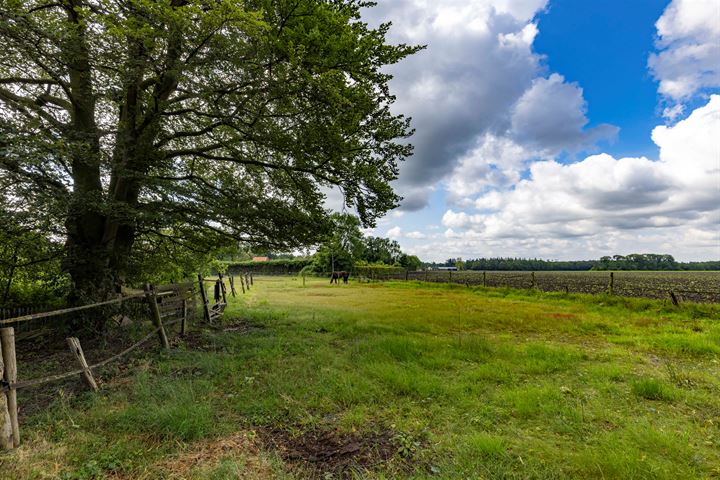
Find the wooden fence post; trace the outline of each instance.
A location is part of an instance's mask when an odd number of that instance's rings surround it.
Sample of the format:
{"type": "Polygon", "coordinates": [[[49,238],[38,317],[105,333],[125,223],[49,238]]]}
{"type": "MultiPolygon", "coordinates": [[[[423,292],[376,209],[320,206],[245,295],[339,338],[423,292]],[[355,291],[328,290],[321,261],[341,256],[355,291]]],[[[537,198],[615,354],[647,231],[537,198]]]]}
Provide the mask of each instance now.
{"type": "MultiPolygon", "coordinates": [[[[0,395],[0,449],[5,450],[11,450],[14,446],[12,430],[12,423],[9,415],[7,394],[9,394],[9,389],[6,394],[4,390],[0,395]]],[[[2,352],[0,350],[0,376],[4,377],[4,364],[1,356],[2,352]]]]}
{"type": "Polygon", "coordinates": [[[226,290],[222,273],[218,273],[218,275],[220,283],[220,288],[223,302],[227,305],[226,290]]]}
{"type": "Polygon", "coordinates": [[[75,337],[68,337],[66,340],[71,351],[80,364],[83,371],[83,375],[86,383],[92,390],[97,391],[98,387],[86,360],[80,343],[79,339],[75,337]]]}
{"type": "Polygon", "coordinates": [[[231,293],[234,299],[236,296],[236,290],[234,284],[234,276],[231,275],[228,277],[231,291],[231,293]]]}
{"type": "Polygon", "coordinates": [[[674,306],[678,307],[679,305],[679,301],[675,293],[671,290],[670,289],[669,293],[671,300],[674,306]]]}
{"type": "Polygon", "coordinates": [[[242,274],[240,276],[240,281],[243,295],[244,294],[246,293],[244,278],[242,274]]]}
{"type": "Polygon", "coordinates": [[[534,271],[532,272],[531,273],[531,289],[535,289],[536,287],[536,275],[534,271]]]}
{"type": "Polygon", "coordinates": [[[449,275],[449,279],[448,283],[452,283],[452,270],[448,270],[449,275]]]}
{"type": "Polygon", "coordinates": [[[183,336],[186,334],[186,326],[188,315],[188,301],[185,297],[183,300],[182,308],[183,314],[181,322],[180,335],[183,336]]]}
{"type": "Polygon", "coordinates": [[[207,294],[206,289],[205,291],[203,276],[200,274],[198,274],[198,279],[201,296],[203,304],[203,309],[205,321],[208,323],[211,321],[210,316],[209,306],[207,294]]]}
{"type": "Polygon", "coordinates": [[[406,269],[405,274],[405,281],[408,281],[409,273],[409,269],[406,269]]]}
{"type": "Polygon", "coordinates": [[[158,336],[162,347],[167,350],[170,348],[169,342],[165,330],[163,326],[159,308],[157,304],[157,298],[154,287],[146,284],[146,299],[148,300],[152,319],[154,324],[158,330],[158,336]]]}
{"type": "Polygon", "coordinates": [[[216,279],[214,286],[214,300],[215,304],[220,303],[221,296],[221,292],[220,281],[216,279]]]}
{"type": "Polygon", "coordinates": [[[253,273],[251,270],[249,275],[250,280],[250,284],[254,286],[254,282],[253,273]]]}
{"type": "Polygon", "coordinates": [[[614,289],[614,272],[610,272],[609,282],[608,287],[608,293],[609,295],[613,295],[614,289]]]}
{"type": "MultiPolygon", "coordinates": [[[[17,368],[15,348],[15,336],[13,327],[0,328],[0,343],[2,350],[2,362],[4,365],[2,377],[6,384],[12,385],[17,381],[17,368]]],[[[6,423],[9,419],[9,424],[11,436],[9,443],[10,448],[20,446],[20,440],[17,405],[17,394],[15,388],[9,388],[4,396],[7,400],[7,412],[6,423]]],[[[0,410],[0,414],[5,413],[0,410]]],[[[5,432],[3,428],[3,437],[5,432]]]]}
{"type": "Polygon", "coordinates": [[[245,276],[245,281],[246,287],[249,292],[251,284],[251,283],[249,274],[246,271],[245,276]]]}
{"type": "Polygon", "coordinates": [[[483,287],[487,287],[486,276],[486,271],[483,271],[483,287]]]}

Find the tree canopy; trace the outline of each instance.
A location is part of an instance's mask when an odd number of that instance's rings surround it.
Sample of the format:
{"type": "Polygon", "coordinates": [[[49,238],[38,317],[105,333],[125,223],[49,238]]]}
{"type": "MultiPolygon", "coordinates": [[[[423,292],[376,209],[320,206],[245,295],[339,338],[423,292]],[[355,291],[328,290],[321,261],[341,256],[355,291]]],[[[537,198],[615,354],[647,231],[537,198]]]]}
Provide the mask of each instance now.
{"type": "Polygon", "coordinates": [[[313,243],[330,231],[331,223],[323,204],[326,188],[338,188],[366,226],[399,202],[389,183],[397,177],[399,161],[411,154],[409,119],[391,112],[392,97],[384,68],[415,52],[419,47],[387,44],[388,24],[372,29],[360,20],[360,9],[372,4],[359,0],[0,0],[0,203],[11,216],[23,215],[30,206],[40,211],[37,218],[64,243],[63,268],[71,275],[77,298],[107,296],[158,249],[167,247],[203,253],[216,246],[238,241],[285,250],[313,243]]]}

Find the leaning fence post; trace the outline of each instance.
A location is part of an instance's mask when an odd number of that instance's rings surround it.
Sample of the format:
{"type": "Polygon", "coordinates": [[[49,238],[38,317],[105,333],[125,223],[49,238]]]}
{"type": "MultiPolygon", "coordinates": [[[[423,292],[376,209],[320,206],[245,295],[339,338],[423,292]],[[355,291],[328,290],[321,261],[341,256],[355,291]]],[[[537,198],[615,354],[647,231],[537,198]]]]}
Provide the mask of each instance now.
{"type": "Polygon", "coordinates": [[[250,285],[253,285],[254,287],[254,282],[253,273],[251,270],[249,275],[250,281],[250,285]]]}
{"type": "Polygon", "coordinates": [[[152,319],[154,324],[158,330],[158,334],[161,345],[166,350],[170,348],[169,342],[163,326],[159,308],[157,304],[157,295],[156,297],[154,286],[150,286],[146,284],[146,297],[149,303],[152,319]]]}
{"type": "Polygon", "coordinates": [[[231,293],[234,299],[236,296],[236,292],[234,284],[234,276],[231,275],[228,277],[231,291],[231,293]]]}
{"type": "Polygon", "coordinates": [[[15,348],[15,336],[13,327],[0,328],[0,343],[2,350],[1,354],[3,367],[2,377],[4,381],[9,387],[5,395],[7,404],[5,413],[0,410],[4,417],[5,428],[3,428],[2,436],[4,437],[8,427],[10,435],[8,439],[2,439],[3,447],[11,448],[20,446],[20,440],[17,405],[17,396],[15,388],[11,387],[16,383],[17,377],[17,368],[15,348]]]}
{"type": "Polygon", "coordinates": [[[243,275],[241,273],[240,277],[240,281],[243,295],[246,291],[245,287],[245,283],[243,275]]]}
{"type": "Polygon", "coordinates": [[[669,293],[671,300],[674,306],[678,307],[679,305],[679,301],[675,293],[671,290],[669,293]]]}
{"type": "Polygon", "coordinates": [[[80,343],[79,339],[75,337],[68,337],[66,340],[71,351],[81,365],[85,381],[89,387],[95,391],[97,391],[98,387],[86,360],[80,343]]]}
{"type": "Polygon", "coordinates": [[[204,280],[202,274],[198,274],[198,279],[201,296],[203,304],[203,311],[205,320],[208,324],[211,321],[209,307],[207,293],[204,284],[204,280]]]}

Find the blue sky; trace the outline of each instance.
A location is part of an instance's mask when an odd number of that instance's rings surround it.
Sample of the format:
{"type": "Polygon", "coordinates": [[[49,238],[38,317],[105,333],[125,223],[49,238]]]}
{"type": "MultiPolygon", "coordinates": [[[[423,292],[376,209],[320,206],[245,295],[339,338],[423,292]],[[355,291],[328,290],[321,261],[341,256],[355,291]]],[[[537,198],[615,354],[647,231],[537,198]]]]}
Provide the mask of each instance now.
{"type": "Polygon", "coordinates": [[[426,260],[441,260],[449,257],[518,256],[565,259],[597,258],[602,255],[641,252],[670,253],[682,260],[720,259],[720,97],[714,96],[720,86],[720,3],[715,0],[632,1],[510,0],[388,0],[366,12],[368,22],[393,21],[390,41],[429,45],[426,50],[390,69],[395,77],[391,85],[397,95],[396,112],[413,116],[415,155],[403,163],[396,188],[405,199],[401,207],[385,216],[371,233],[397,239],[406,250],[426,260]]]}
{"type": "Polygon", "coordinates": [[[582,86],[587,103],[589,123],[605,122],[620,126],[618,139],[602,150],[614,155],[648,156],[657,159],[658,149],[650,137],[651,130],[663,120],[658,105],[657,81],[652,77],[647,67],[648,54],[653,51],[656,31],[654,24],[669,2],[657,0],[614,0],[582,2],[581,8],[576,0],[554,0],[545,11],[536,16],[540,32],[533,47],[536,51],[546,56],[545,62],[552,71],[562,72],[566,79],[582,86]]]}

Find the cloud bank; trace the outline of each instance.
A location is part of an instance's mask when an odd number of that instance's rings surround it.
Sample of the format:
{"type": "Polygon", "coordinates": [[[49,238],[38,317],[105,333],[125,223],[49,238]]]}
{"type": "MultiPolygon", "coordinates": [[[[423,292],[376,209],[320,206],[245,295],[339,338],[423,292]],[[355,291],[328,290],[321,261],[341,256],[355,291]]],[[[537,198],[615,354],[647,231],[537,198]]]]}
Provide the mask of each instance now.
{"type": "Polygon", "coordinates": [[[581,85],[567,81],[560,72],[548,72],[532,45],[539,31],[534,16],[547,7],[547,0],[503,1],[459,1],[402,0],[387,2],[373,11],[371,21],[394,19],[393,42],[428,43],[429,49],[396,67],[393,88],[398,94],[398,109],[414,117],[416,154],[402,168],[397,188],[405,196],[404,211],[417,211],[427,206],[431,192],[444,191],[446,206],[440,210],[440,217],[424,228],[394,226],[387,231],[410,252],[437,261],[450,257],[506,255],[565,259],[594,258],[608,254],[647,251],[671,253],[682,259],[720,258],[720,97],[707,91],[720,85],[720,4],[715,0],[672,0],[657,22],[657,52],[649,55],[648,71],[658,82],[658,91],[664,103],[664,117],[676,123],[654,127],[651,138],[659,149],[658,158],[614,157],[603,152],[576,159],[578,152],[599,151],[598,145],[615,138],[619,128],[605,123],[588,128],[587,106],[581,85]],[[704,104],[687,114],[687,104],[700,100],[704,104]]]}

